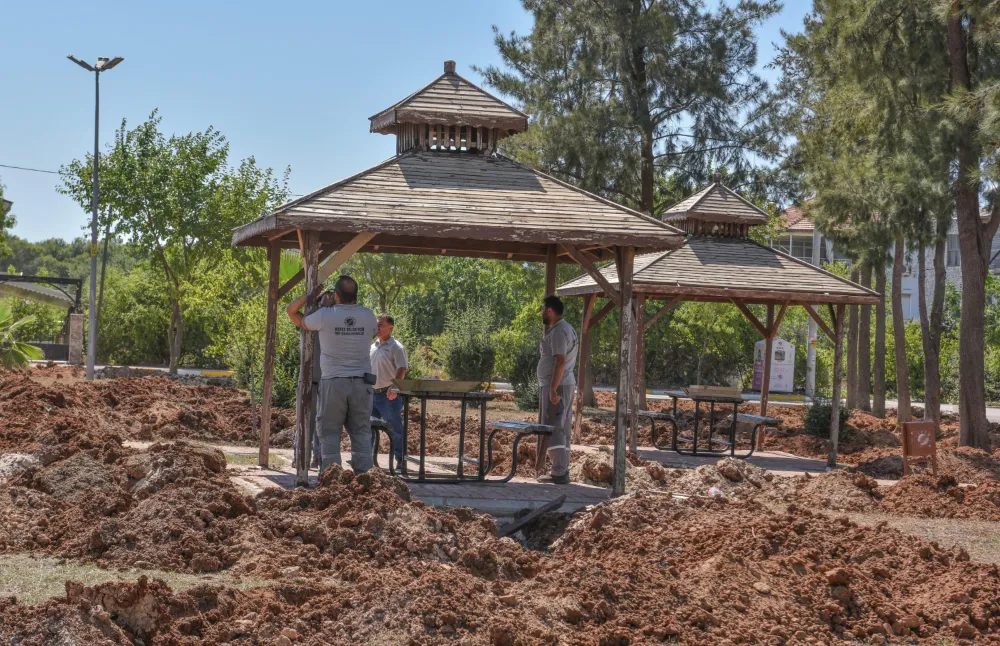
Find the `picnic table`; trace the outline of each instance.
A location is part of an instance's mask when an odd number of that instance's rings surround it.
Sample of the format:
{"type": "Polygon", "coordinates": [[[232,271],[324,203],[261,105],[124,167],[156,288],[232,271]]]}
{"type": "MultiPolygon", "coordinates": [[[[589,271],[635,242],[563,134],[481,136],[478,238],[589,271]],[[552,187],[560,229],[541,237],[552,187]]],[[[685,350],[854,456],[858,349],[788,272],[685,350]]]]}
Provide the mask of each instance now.
{"type": "MultiPolygon", "coordinates": [[[[672,411],[669,422],[673,428],[670,449],[681,455],[697,455],[702,454],[723,455],[727,453],[732,457],[744,459],[750,457],[754,451],[758,429],[767,424],[781,421],[776,419],[740,414],[737,407],[744,402],[742,397],[705,394],[692,394],[682,390],[669,390],[664,393],[673,399],[672,411]],[[677,403],[680,398],[692,400],[695,404],[693,430],[690,438],[680,436],[680,431],[677,419],[677,403]],[[728,440],[714,440],[716,415],[716,404],[732,405],[733,412],[730,418],[728,440]],[[750,448],[745,454],[736,455],[736,431],[738,422],[756,423],[751,429],[750,448]],[[709,432],[706,448],[698,449],[698,432],[701,420],[701,403],[709,403],[709,432]],[[680,448],[678,443],[691,444],[690,450],[680,448]],[[721,449],[713,449],[713,443],[721,445],[721,449]]],[[[667,450],[657,442],[657,437],[654,432],[653,445],[661,450],[667,450]]]]}

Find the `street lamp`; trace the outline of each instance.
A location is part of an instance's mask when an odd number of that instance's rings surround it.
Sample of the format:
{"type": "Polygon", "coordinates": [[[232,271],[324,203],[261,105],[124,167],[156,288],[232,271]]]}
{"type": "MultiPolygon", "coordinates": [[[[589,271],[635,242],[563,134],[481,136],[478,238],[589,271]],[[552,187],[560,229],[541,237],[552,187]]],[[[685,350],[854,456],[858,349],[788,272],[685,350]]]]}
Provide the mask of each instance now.
{"type": "Polygon", "coordinates": [[[93,189],[90,256],[89,309],[88,321],[89,325],[88,338],[88,346],[86,370],[86,380],[93,380],[95,376],[96,350],[97,340],[96,299],[97,284],[96,280],[97,270],[99,181],[98,173],[99,161],[99,83],[100,73],[108,71],[123,61],[123,57],[116,57],[112,59],[105,57],[99,57],[96,64],[92,66],[70,55],[69,59],[86,70],[95,74],[95,121],[93,167],[93,189]]]}

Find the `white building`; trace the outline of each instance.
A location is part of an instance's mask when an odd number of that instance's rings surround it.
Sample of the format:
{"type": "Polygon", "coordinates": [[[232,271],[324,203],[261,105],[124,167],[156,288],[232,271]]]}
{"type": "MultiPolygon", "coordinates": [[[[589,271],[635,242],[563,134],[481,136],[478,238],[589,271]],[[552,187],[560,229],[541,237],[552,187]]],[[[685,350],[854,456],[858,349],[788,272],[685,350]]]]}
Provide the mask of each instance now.
{"type": "MultiPolygon", "coordinates": [[[[781,212],[784,232],[771,245],[797,258],[811,263],[815,232],[813,223],[799,207],[792,206],[781,212]]],[[[902,305],[905,319],[912,320],[919,319],[918,301],[917,296],[919,287],[918,274],[918,255],[915,250],[910,252],[902,282],[902,305]]],[[[948,283],[961,290],[961,281],[957,221],[953,219],[948,233],[945,263],[948,283]]],[[[826,263],[831,260],[850,262],[848,257],[834,249],[833,242],[820,234],[819,238],[821,263],[826,263]]],[[[993,261],[990,269],[995,273],[1000,273],[1000,231],[992,243],[993,261]]],[[[929,249],[925,252],[927,289],[933,290],[933,249],[929,249]]],[[[891,286],[891,274],[887,278],[887,286],[891,286]]]]}

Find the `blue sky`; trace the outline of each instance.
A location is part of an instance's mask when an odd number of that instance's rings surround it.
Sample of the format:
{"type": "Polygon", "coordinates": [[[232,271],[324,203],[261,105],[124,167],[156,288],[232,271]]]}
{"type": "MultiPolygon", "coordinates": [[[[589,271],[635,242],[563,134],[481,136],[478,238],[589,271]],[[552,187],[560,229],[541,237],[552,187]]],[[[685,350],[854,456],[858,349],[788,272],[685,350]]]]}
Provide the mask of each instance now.
{"type": "MultiPolygon", "coordinates": [[[[216,126],[229,140],[231,164],[253,154],[261,165],[281,170],[291,166],[290,192],[303,194],[368,167],[394,154],[394,138],[368,133],[368,117],[439,76],[444,59],[456,59],[459,73],[476,83],[481,80],[469,67],[500,62],[492,41],[492,24],[504,31],[530,31],[531,21],[517,0],[426,0],[419,2],[220,2],[12,2],[0,3],[4,26],[0,54],[4,63],[0,82],[0,164],[53,170],[93,149],[93,77],[65,58],[68,53],[92,63],[100,56],[125,56],[124,63],[101,77],[101,150],[124,117],[135,125],[159,107],[164,132],[186,132],[216,126]]],[[[77,237],[90,220],[88,214],[55,190],[59,176],[0,167],[0,180],[19,220],[14,233],[30,240],[77,237]]],[[[785,9],[760,30],[762,65],[772,60],[781,29],[798,31],[811,3],[786,0],[785,9]]]]}

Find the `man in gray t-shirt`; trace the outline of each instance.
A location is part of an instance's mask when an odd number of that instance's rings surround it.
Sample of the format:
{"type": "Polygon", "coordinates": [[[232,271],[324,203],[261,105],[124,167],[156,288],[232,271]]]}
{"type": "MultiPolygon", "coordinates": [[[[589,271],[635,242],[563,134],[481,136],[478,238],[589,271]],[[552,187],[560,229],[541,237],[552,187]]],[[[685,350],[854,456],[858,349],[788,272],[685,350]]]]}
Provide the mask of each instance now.
{"type": "Polygon", "coordinates": [[[370,421],[374,384],[365,383],[365,376],[371,373],[369,346],[377,330],[376,318],[371,310],[357,304],[358,285],[350,276],[340,276],[333,293],[335,304],[331,307],[322,307],[306,317],[299,311],[305,302],[305,296],[288,305],[287,312],[295,325],[318,333],[321,373],[318,403],[319,436],[321,451],[321,470],[333,463],[341,464],[340,445],[342,431],[345,425],[351,440],[352,467],[356,474],[368,471],[373,463],[370,421]]]}
{"type": "Polygon", "coordinates": [[[551,474],[539,476],[538,481],[564,484],[569,482],[568,472],[569,466],[572,419],[572,402],[575,394],[576,382],[574,371],[579,345],[575,329],[562,318],[564,308],[561,299],[555,296],[549,296],[544,300],[542,316],[546,331],[540,344],[540,358],[536,373],[539,383],[539,408],[541,415],[541,422],[554,427],[548,452],[551,463],[551,474]]]}

